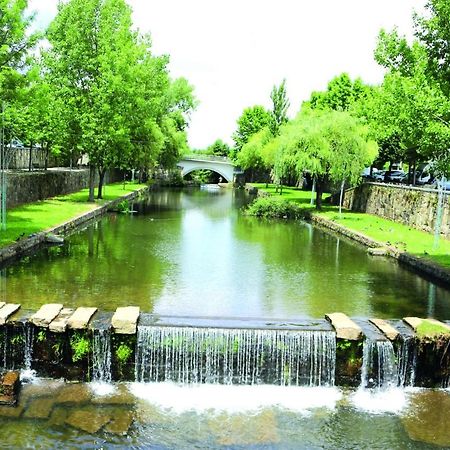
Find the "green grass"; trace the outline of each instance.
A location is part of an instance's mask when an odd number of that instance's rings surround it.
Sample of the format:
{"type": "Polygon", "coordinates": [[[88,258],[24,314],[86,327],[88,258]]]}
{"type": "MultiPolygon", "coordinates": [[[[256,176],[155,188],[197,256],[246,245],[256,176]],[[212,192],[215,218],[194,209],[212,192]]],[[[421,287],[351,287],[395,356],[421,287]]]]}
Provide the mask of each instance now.
{"type": "MultiPolygon", "coordinates": [[[[310,209],[313,213],[342,225],[351,230],[359,232],[383,244],[395,247],[400,251],[407,252],[421,258],[430,260],[445,267],[450,267],[450,240],[440,237],[436,246],[434,234],[418,230],[402,224],[370,214],[353,212],[344,209],[340,215],[336,206],[324,205],[321,211],[310,209]]],[[[289,188],[287,190],[286,199],[295,201],[303,207],[310,208],[309,201],[312,192],[289,188]]],[[[274,188],[270,186],[269,189],[265,189],[265,184],[253,184],[257,187],[270,193],[274,193],[274,188]]]]}
{"type": "Polygon", "coordinates": [[[420,337],[433,337],[450,334],[449,329],[444,326],[429,321],[425,319],[419,325],[416,330],[417,335],[420,337]]]}
{"type": "MultiPolygon", "coordinates": [[[[276,185],[269,184],[267,188],[265,183],[252,183],[251,185],[261,190],[277,196],[284,199],[296,202],[302,207],[307,208],[311,207],[310,203],[311,199],[311,191],[305,191],[299,188],[284,187],[281,195],[276,190],[276,185]]],[[[325,192],[321,198],[325,199],[331,195],[325,192]]],[[[315,201],[315,194],[314,199],[315,201]]]]}
{"type": "Polygon", "coordinates": [[[0,246],[5,246],[21,238],[29,236],[31,234],[43,231],[58,225],[77,216],[87,212],[104,203],[134,191],[145,186],[137,183],[127,183],[124,188],[124,183],[118,183],[105,186],[104,198],[93,203],[88,203],[88,189],[64,196],[60,196],[34,203],[26,204],[10,209],[7,213],[7,230],[0,230],[0,246]]]}

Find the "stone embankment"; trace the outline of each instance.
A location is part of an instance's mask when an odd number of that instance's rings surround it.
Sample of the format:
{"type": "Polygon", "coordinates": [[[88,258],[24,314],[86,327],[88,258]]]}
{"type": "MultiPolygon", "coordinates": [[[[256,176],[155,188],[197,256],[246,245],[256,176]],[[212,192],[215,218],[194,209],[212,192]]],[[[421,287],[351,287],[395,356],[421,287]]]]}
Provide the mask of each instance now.
{"type": "MultiPolygon", "coordinates": [[[[61,304],[46,304],[35,312],[22,311],[19,304],[11,306],[6,302],[0,309],[0,316],[4,318],[4,323],[0,328],[0,358],[6,368],[18,368],[26,366],[42,376],[80,381],[92,379],[93,371],[93,360],[98,352],[109,348],[111,365],[111,380],[135,380],[136,354],[152,350],[139,348],[139,327],[174,328],[188,328],[193,330],[210,329],[265,330],[277,330],[281,332],[311,332],[315,331],[334,332],[336,341],[336,385],[359,386],[363,359],[363,343],[368,340],[391,342],[400,356],[406,341],[415,343],[415,385],[427,387],[443,386],[448,382],[450,374],[450,352],[446,352],[450,341],[450,324],[436,320],[406,317],[402,320],[362,319],[352,319],[341,313],[329,313],[324,319],[284,321],[277,320],[221,319],[195,317],[187,318],[168,317],[141,313],[139,307],[118,307],[114,313],[102,312],[92,307],[66,308],[61,304]],[[424,323],[433,331],[428,334],[416,334],[416,330],[424,323]],[[107,340],[108,344],[95,348],[100,335],[107,340]]],[[[177,342],[164,342],[159,343],[167,351],[168,345],[175,346],[177,342]]]]}
{"type": "Polygon", "coordinates": [[[49,237],[58,236],[66,236],[87,223],[104,215],[107,211],[116,207],[121,202],[125,200],[132,200],[149,191],[149,187],[145,187],[99,206],[86,213],[80,215],[61,224],[39,233],[37,233],[8,246],[0,248],[0,264],[20,257],[23,255],[33,251],[53,239],[49,239],[49,237]]]}

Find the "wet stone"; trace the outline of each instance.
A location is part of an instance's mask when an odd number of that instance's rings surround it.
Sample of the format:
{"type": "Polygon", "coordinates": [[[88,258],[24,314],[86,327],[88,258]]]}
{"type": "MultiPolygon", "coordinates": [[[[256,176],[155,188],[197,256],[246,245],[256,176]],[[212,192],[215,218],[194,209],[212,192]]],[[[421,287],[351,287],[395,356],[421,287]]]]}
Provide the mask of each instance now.
{"type": "Polygon", "coordinates": [[[22,385],[20,394],[19,399],[20,404],[24,404],[30,399],[42,397],[47,397],[51,395],[56,398],[57,394],[64,384],[61,380],[46,380],[42,383],[34,383],[26,384],[22,385]]]}
{"type": "Polygon", "coordinates": [[[21,306],[20,304],[5,304],[0,310],[0,325],[4,325],[10,316],[14,314],[21,306]]]}
{"type": "Polygon", "coordinates": [[[325,316],[332,324],[336,331],[336,337],[339,339],[354,340],[358,340],[362,338],[362,331],[360,327],[346,315],[342,313],[332,313],[325,316]]]}
{"type": "Polygon", "coordinates": [[[24,410],[24,406],[20,405],[16,406],[0,406],[0,417],[11,418],[19,418],[22,414],[24,410]]]}
{"type": "Polygon", "coordinates": [[[52,425],[61,426],[65,424],[67,418],[70,411],[65,407],[55,407],[52,412],[48,422],[49,425],[52,425]]]}
{"type": "Polygon", "coordinates": [[[91,398],[91,393],[89,388],[85,384],[79,383],[76,383],[64,386],[59,393],[58,397],[56,399],[56,403],[60,404],[67,403],[75,403],[79,404],[88,402],[91,398]]]}
{"type": "Polygon", "coordinates": [[[42,327],[48,327],[51,322],[55,319],[63,308],[63,304],[45,304],[33,315],[30,318],[30,320],[34,325],[42,327]]]}
{"type": "Polygon", "coordinates": [[[93,315],[96,313],[97,309],[96,307],[79,307],[68,320],[67,324],[69,328],[74,329],[86,329],[93,315]]]}
{"type": "Polygon", "coordinates": [[[43,397],[32,400],[26,409],[25,414],[24,412],[24,417],[28,418],[41,419],[46,419],[49,417],[53,407],[55,403],[55,398],[47,398],[43,397]]]}
{"type": "Polygon", "coordinates": [[[61,333],[65,332],[67,327],[68,321],[70,317],[73,313],[75,309],[69,308],[63,308],[58,315],[49,325],[49,330],[53,332],[60,333],[61,333]]]}
{"type": "Polygon", "coordinates": [[[106,395],[101,395],[95,396],[91,399],[93,404],[109,405],[135,405],[136,399],[129,391],[124,385],[118,385],[116,389],[112,394],[106,395]]]}
{"type": "Polygon", "coordinates": [[[66,420],[67,424],[73,427],[92,434],[96,433],[105,425],[111,420],[111,415],[104,411],[99,408],[85,408],[81,409],[75,410],[69,414],[66,420]]]}
{"type": "Polygon", "coordinates": [[[120,435],[126,435],[129,429],[133,422],[133,412],[121,409],[117,409],[113,411],[113,417],[111,421],[105,426],[105,431],[109,433],[120,435]]]}
{"type": "Polygon", "coordinates": [[[140,311],[139,307],[130,306],[128,307],[118,307],[115,312],[112,318],[111,323],[115,333],[122,334],[135,334],[137,329],[137,321],[139,317],[140,311]]]}

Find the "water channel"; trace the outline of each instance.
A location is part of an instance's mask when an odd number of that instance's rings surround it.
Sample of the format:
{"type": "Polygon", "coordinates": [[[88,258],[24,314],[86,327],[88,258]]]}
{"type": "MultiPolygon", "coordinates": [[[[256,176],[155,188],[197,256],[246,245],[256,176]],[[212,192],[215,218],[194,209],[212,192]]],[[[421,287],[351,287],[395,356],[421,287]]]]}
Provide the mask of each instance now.
{"type": "Polygon", "coordinates": [[[369,256],[363,247],[302,222],[266,222],[242,215],[239,210],[249,199],[243,192],[221,189],[166,190],[152,193],[149,197],[134,205],[137,214],[111,214],[86,229],[71,236],[62,247],[47,248],[3,270],[0,279],[0,300],[19,303],[26,309],[38,309],[42,304],[56,302],[69,307],[93,306],[110,311],[119,306],[138,305],[142,311],[168,315],[267,318],[322,317],[326,313],[337,311],[356,317],[400,318],[406,316],[432,317],[448,320],[450,316],[450,292],[402,267],[394,261],[386,258],[369,256]]]}
{"type": "MultiPolygon", "coordinates": [[[[20,303],[27,309],[36,309],[44,303],[57,301],[69,306],[95,306],[112,312],[117,306],[139,305],[143,311],[173,316],[191,316],[269,318],[322,317],[326,312],[341,311],[355,317],[399,318],[407,315],[430,316],[448,320],[450,316],[450,292],[403,268],[393,260],[368,256],[363,247],[301,222],[266,222],[243,216],[239,210],[248,200],[244,193],[218,189],[156,191],[134,205],[135,214],[111,214],[68,239],[64,246],[45,249],[3,270],[1,276],[1,298],[20,303]]],[[[24,385],[17,408],[0,406],[1,448],[44,448],[273,449],[421,449],[450,448],[450,389],[397,388],[393,382],[373,389],[342,389],[321,381],[332,369],[321,346],[328,336],[310,335],[323,358],[314,362],[321,371],[293,374],[294,378],[314,378],[307,385],[221,384],[212,376],[204,384],[181,352],[175,360],[163,364],[166,375],[163,382],[153,382],[151,355],[141,355],[135,383],[89,383],[69,384],[56,380],[38,380],[24,385]],[[180,375],[187,366],[186,381],[180,375]]],[[[152,343],[170,329],[144,329],[140,329],[139,341],[152,343]]],[[[96,362],[94,379],[106,379],[101,374],[108,371],[108,357],[96,362]]],[[[107,353],[100,333],[94,344],[100,353],[107,353]]],[[[248,340],[260,340],[260,332],[247,335],[248,340]]],[[[219,331],[219,339],[228,339],[229,331],[219,331]]],[[[380,379],[392,377],[390,365],[380,379]]],[[[305,339],[301,336],[286,335],[286,339],[305,339]]],[[[245,350],[241,361],[252,356],[245,350]]],[[[232,371],[223,375],[232,381],[232,371]]],[[[285,375],[284,361],[279,368],[285,375]]],[[[206,332],[204,342],[212,340],[206,332]]],[[[195,344],[187,340],[187,348],[195,344]]]]}

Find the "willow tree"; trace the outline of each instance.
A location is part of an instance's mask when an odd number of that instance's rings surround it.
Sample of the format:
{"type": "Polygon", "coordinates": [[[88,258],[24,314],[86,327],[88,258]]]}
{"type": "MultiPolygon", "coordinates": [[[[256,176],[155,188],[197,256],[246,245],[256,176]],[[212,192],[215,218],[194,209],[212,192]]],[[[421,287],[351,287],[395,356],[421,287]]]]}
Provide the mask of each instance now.
{"type": "Polygon", "coordinates": [[[363,168],[371,164],[377,155],[377,144],[369,138],[368,129],[348,113],[339,111],[315,111],[307,110],[300,113],[297,118],[283,128],[280,138],[280,149],[276,159],[275,166],[280,176],[293,171],[300,177],[304,172],[309,172],[316,182],[316,208],[321,210],[323,193],[326,185],[329,181],[336,182],[348,181],[352,183],[357,181],[363,168]]]}

